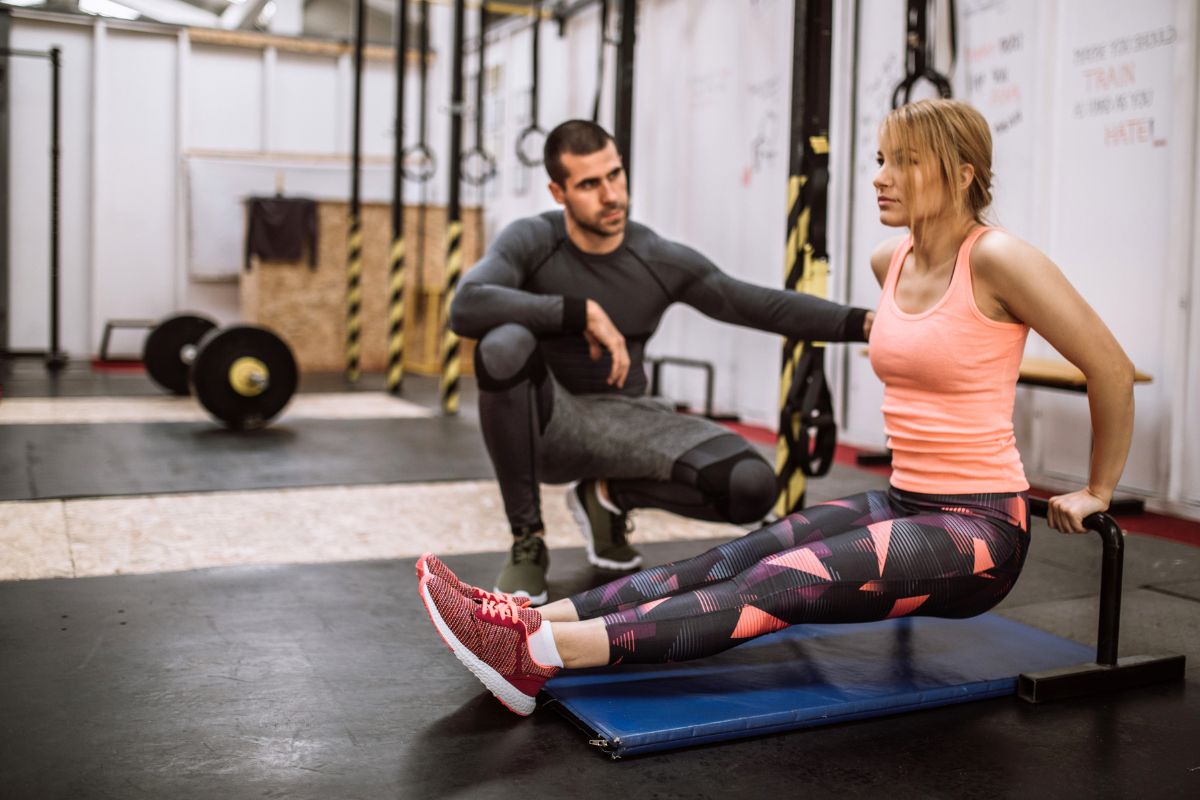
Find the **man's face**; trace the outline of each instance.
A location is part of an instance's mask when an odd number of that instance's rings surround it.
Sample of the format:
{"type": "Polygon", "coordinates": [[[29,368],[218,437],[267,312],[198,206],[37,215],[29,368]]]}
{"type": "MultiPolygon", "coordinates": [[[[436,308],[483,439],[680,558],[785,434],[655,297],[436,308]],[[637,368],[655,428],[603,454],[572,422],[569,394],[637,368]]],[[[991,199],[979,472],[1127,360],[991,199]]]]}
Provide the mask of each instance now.
{"type": "Polygon", "coordinates": [[[549,187],[554,197],[577,226],[603,238],[623,235],[627,219],[628,199],[625,169],[614,143],[610,141],[605,148],[587,155],[577,155],[565,151],[560,157],[567,174],[562,185],[552,181],[549,187]]]}

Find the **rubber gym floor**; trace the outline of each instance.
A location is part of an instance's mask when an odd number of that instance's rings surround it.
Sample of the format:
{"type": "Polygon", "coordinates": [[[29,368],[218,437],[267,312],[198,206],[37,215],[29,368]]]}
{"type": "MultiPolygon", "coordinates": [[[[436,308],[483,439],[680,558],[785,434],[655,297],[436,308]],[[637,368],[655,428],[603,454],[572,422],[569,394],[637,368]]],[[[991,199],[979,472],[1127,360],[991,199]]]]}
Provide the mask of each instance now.
{"type": "MultiPolygon", "coordinates": [[[[508,536],[467,385],[460,417],[438,416],[434,379],[409,376],[402,401],[385,396],[375,375],[348,393],[339,377],[306,378],[286,415],[265,431],[240,436],[215,426],[187,398],[164,398],[141,373],[96,373],[79,363],[53,379],[33,360],[0,365],[0,746],[0,796],[7,798],[414,798],[1039,797],[1200,797],[1200,550],[1192,523],[1176,523],[1177,541],[1140,532],[1138,518],[1122,518],[1127,536],[1121,654],[1183,653],[1189,658],[1186,682],[1037,706],[1009,697],[613,761],[592,746],[573,724],[547,708],[524,720],[506,710],[453,658],[433,630],[417,596],[412,562],[424,550],[436,550],[467,580],[488,585],[508,536]]],[[[999,614],[1070,639],[1094,645],[1100,552],[1098,537],[1063,537],[1037,519],[1027,568],[999,614]]],[[[687,557],[739,531],[640,511],[635,536],[650,564],[687,557]]],[[[544,497],[552,550],[552,600],[600,583],[612,575],[589,568],[555,486],[544,497]]],[[[886,477],[837,463],[828,476],[809,484],[813,502],[886,485],[886,477]]]]}

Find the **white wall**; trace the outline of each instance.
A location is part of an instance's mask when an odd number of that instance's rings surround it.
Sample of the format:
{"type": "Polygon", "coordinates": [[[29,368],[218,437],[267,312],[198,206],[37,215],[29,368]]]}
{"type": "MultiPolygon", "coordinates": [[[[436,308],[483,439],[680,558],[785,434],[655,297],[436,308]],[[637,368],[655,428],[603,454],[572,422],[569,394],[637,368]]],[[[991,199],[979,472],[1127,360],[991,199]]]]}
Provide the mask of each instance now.
{"type": "MultiPolygon", "coordinates": [[[[24,58],[9,59],[10,131],[9,310],[9,348],[45,350],[49,343],[50,117],[50,62],[24,58]]],[[[13,25],[12,48],[45,51],[56,45],[62,48],[62,139],[60,233],[60,344],[68,352],[87,351],[91,296],[90,262],[91,154],[92,130],[90,70],[93,42],[90,28],[20,23],[13,25]]]]}
{"type": "MultiPolygon", "coordinates": [[[[196,273],[190,268],[191,238],[209,233],[190,229],[188,167],[191,158],[225,158],[263,179],[253,192],[274,192],[274,170],[257,168],[278,161],[261,154],[289,154],[301,170],[304,157],[320,160],[309,179],[296,182],[295,191],[319,189],[321,199],[347,199],[350,188],[348,164],[352,131],[353,67],[352,56],[299,54],[285,50],[194,44],[179,28],[16,11],[12,28],[13,48],[44,50],[56,44],[63,48],[62,277],[62,347],[75,356],[95,354],[106,320],[125,317],[157,318],[186,307],[227,322],[238,319],[237,258],[215,271],[209,263],[196,273]]],[[[49,333],[49,66],[42,61],[12,61],[10,160],[10,348],[45,349],[49,333]]],[[[406,202],[445,203],[449,125],[448,78],[453,9],[446,5],[432,5],[428,140],[438,159],[439,173],[428,185],[406,184],[406,202]]],[[[369,159],[389,159],[394,145],[394,64],[368,59],[363,80],[362,153],[369,159]]],[[[415,142],[418,95],[417,64],[407,64],[408,142],[415,142]]],[[[375,163],[366,179],[371,200],[388,199],[375,163]]],[[[468,36],[473,36],[474,17],[468,16],[468,36]]],[[[469,206],[476,198],[467,191],[462,198],[469,206]]]]}
{"type": "MultiPolygon", "coordinates": [[[[1137,386],[1135,439],[1121,488],[1169,504],[1200,496],[1200,476],[1194,468],[1200,437],[1191,419],[1200,402],[1194,388],[1197,364],[1188,361],[1188,330],[1196,331],[1187,302],[1195,269],[1196,28],[1194,4],[1178,0],[1139,3],[1018,0],[961,2],[956,93],[979,107],[994,128],[995,220],[1045,251],[1104,319],[1139,368],[1155,377],[1152,384],[1137,386]]],[[[1030,479],[1047,486],[1076,484],[1086,478],[1090,433],[1087,400],[1077,394],[1021,389],[1016,413],[1018,441],[1030,479]]],[[[860,20],[856,179],[867,186],[874,171],[875,134],[891,90],[903,72],[903,1],[874,1],[860,20]]],[[[871,445],[882,444],[881,389],[864,362],[853,363],[845,439],[871,445]]],[[[879,226],[873,204],[861,202],[854,209],[854,249],[863,262],[872,245],[892,233],[879,226]]],[[[873,280],[855,280],[851,299],[858,304],[873,303],[879,294],[873,280]]],[[[1056,355],[1040,337],[1031,336],[1028,355],[1056,355]]]]}
{"type": "MultiPolygon", "coordinates": [[[[781,0],[752,3],[693,3],[683,0],[645,4],[639,30],[634,145],[633,214],[665,235],[691,244],[733,277],[779,287],[784,282],[791,56],[792,3],[781,0]]],[[[681,305],[669,311],[650,352],[710,359],[717,367],[716,408],[736,411],[749,421],[773,425],[777,417],[780,340],[777,336],[721,325],[681,305]]],[[[700,375],[672,372],[666,393],[700,402],[700,375]]]]}
{"type": "MultiPolygon", "coordinates": [[[[1200,324],[1190,299],[1200,292],[1200,235],[1195,232],[1200,173],[1196,157],[1197,75],[1196,6],[1187,0],[1158,0],[1137,4],[1072,0],[963,0],[955,92],[979,106],[995,128],[996,221],[1045,250],[1103,316],[1152,384],[1137,387],[1137,438],[1122,487],[1168,505],[1200,504],[1200,324]],[[1153,119],[1153,135],[1123,139],[1109,132],[1113,122],[1153,119]],[[1096,68],[1127,83],[1105,87],[1096,68]],[[1102,57],[1081,56],[1090,45],[1105,45],[1102,57]],[[1154,31],[1174,40],[1152,48],[1154,31]]],[[[350,146],[351,59],[192,44],[174,28],[67,21],[17,11],[13,27],[14,48],[64,47],[64,345],[72,353],[92,352],[107,317],[157,315],[188,306],[231,320],[237,311],[237,284],[197,281],[188,274],[186,165],[189,153],[219,151],[346,156],[350,146]]],[[[791,0],[643,0],[637,38],[632,216],[697,248],[733,275],[770,286],[782,284],[792,15],[791,0]]],[[[870,307],[879,296],[865,260],[875,243],[893,232],[879,226],[871,186],[876,130],[903,71],[904,0],[869,0],[854,30],[853,3],[836,2],[835,83],[832,201],[838,248],[831,253],[835,296],[870,307]],[[857,87],[848,85],[856,57],[857,87]]],[[[11,347],[41,348],[46,338],[46,140],[49,114],[43,63],[12,62],[11,347]]],[[[513,148],[529,121],[530,25],[514,18],[489,33],[485,144],[499,158],[499,176],[483,190],[463,186],[464,203],[485,202],[488,235],[517,218],[553,207],[542,168],[520,165],[513,148]]],[[[717,366],[717,407],[769,426],[775,420],[779,342],[775,337],[717,325],[684,307],[669,311],[650,352],[704,358],[717,366]]],[[[1032,478],[1043,483],[1079,481],[1087,459],[1087,407],[1083,397],[1022,388],[1017,407],[1018,439],[1032,478]]],[[[565,118],[590,116],[594,90],[598,13],[591,8],[574,17],[564,38],[553,23],[541,27],[540,125],[547,130],[565,118]]],[[[406,201],[446,202],[451,7],[433,5],[428,140],[438,156],[439,176],[424,186],[406,184],[406,201]]],[[[845,349],[843,440],[870,446],[883,444],[879,385],[858,348],[845,349]]],[[[371,61],[365,79],[364,153],[384,160],[392,153],[392,66],[371,61]]],[[[701,398],[699,375],[667,371],[667,392],[697,404],[701,398]]],[[[416,139],[417,66],[407,64],[407,142],[416,139]]],[[[610,48],[601,123],[612,125],[616,47],[610,48]]],[[[469,14],[465,87],[471,106],[475,17],[469,14]]],[[[1029,352],[1047,355],[1049,347],[1034,337],[1029,352]]],[[[469,109],[463,143],[475,144],[469,109]]]]}

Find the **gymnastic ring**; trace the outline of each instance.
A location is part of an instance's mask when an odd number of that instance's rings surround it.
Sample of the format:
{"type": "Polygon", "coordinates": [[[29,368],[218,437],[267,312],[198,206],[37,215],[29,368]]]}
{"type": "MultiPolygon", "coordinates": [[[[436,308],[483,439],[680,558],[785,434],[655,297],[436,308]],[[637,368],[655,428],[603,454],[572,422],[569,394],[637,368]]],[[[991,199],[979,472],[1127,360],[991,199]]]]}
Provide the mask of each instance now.
{"type": "Polygon", "coordinates": [[[436,172],[437,164],[435,154],[428,145],[422,143],[406,147],[401,154],[401,168],[406,179],[419,183],[429,182],[436,172]]]}
{"type": "Polygon", "coordinates": [[[891,101],[891,107],[895,109],[910,102],[912,91],[918,82],[923,78],[933,85],[941,98],[952,98],[952,88],[947,78],[934,70],[927,70],[923,73],[918,75],[908,75],[894,89],[891,101]],[[899,102],[903,91],[903,103],[899,102]]]}
{"type": "Polygon", "coordinates": [[[497,163],[495,157],[483,148],[478,146],[463,153],[461,157],[461,172],[463,180],[474,186],[482,186],[492,179],[497,174],[497,163]]]}
{"type": "Polygon", "coordinates": [[[544,162],[541,157],[532,157],[527,154],[527,143],[530,137],[537,135],[546,136],[546,131],[535,124],[526,128],[521,134],[517,141],[516,154],[521,163],[528,167],[534,167],[539,166],[544,162]]]}

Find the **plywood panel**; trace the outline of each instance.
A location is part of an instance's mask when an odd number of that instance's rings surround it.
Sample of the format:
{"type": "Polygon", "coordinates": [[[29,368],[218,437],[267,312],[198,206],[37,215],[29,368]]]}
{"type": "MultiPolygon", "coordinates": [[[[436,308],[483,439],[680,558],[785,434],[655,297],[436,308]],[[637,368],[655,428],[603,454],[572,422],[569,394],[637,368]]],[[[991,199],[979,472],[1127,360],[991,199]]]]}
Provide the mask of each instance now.
{"type": "MultiPolygon", "coordinates": [[[[241,281],[242,316],[248,321],[266,325],[280,334],[292,347],[302,372],[336,372],[345,367],[346,284],[348,203],[328,202],[318,204],[318,253],[314,269],[306,261],[290,263],[253,261],[241,281]]],[[[446,208],[438,206],[405,206],[407,262],[405,302],[405,361],[407,369],[423,373],[437,373],[445,255],[446,208]],[[419,246],[423,231],[424,249],[419,246]]],[[[387,362],[388,276],[390,243],[390,206],[386,204],[363,204],[363,218],[363,322],[361,368],[366,371],[383,371],[387,362]]],[[[464,209],[463,255],[466,266],[475,263],[481,255],[478,208],[464,209]]],[[[470,346],[463,350],[463,372],[470,374],[470,346]]]]}

